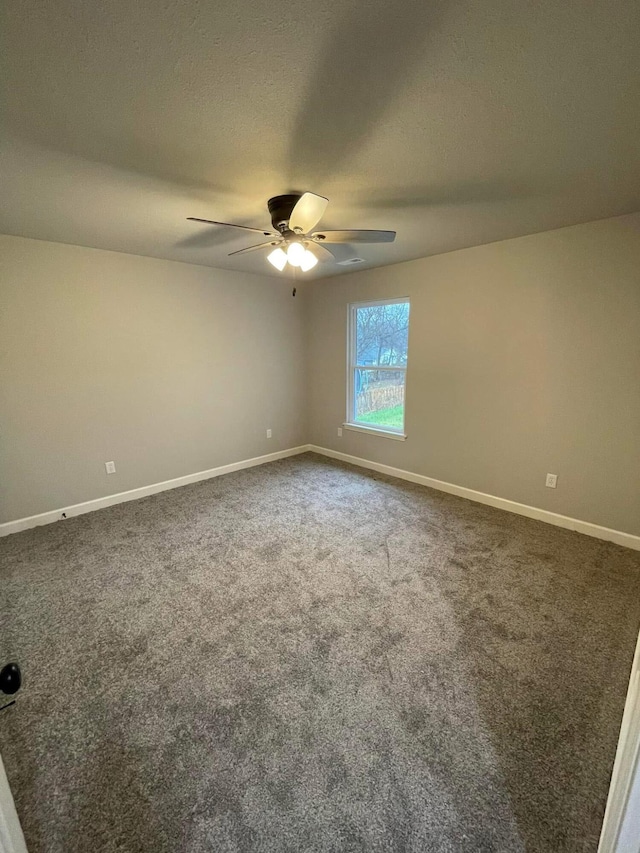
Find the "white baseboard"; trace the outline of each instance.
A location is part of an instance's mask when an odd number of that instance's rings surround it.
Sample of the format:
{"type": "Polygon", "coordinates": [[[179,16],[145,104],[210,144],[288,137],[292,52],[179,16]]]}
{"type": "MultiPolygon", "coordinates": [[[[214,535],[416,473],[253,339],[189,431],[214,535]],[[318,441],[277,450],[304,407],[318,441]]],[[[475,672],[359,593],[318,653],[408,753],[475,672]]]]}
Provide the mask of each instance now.
{"type": "Polygon", "coordinates": [[[63,512],[68,518],[120,503],[138,499],[167,490],[223,475],[235,471],[268,463],[280,459],[310,451],[332,458],[462,497],[471,500],[571,530],[640,551],[640,537],[612,529],[460,486],[319,446],[308,444],[237,462],[158,483],[103,497],[0,524],[0,536],[4,536],[34,527],[61,520],[63,512]]]}
{"type": "Polygon", "coordinates": [[[513,501],[404,470],[340,452],[314,445],[309,445],[308,449],[319,454],[365,468],[462,497],[477,502],[588,535],[592,537],[615,543],[636,550],[640,550],[640,536],[630,534],[513,501]]]}
{"type": "Polygon", "coordinates": [[[308,451],[309,445],[300,446],[237,462],[146,486],[64,507],[39,514],[0,524],[0,536],[4,536],[38,526],[61,520],[63,512],[67,518],[87,513],[120,503],[135,500],[164,491],[212,478],[236,471],[264,464],[308,451]]]}

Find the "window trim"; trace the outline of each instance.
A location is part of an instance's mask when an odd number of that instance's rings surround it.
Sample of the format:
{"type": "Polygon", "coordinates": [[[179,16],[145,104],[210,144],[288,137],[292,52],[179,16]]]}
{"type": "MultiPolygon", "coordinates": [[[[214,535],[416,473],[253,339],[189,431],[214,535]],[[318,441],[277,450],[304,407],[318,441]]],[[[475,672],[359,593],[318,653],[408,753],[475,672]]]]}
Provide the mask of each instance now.
{"type": "Polygon", "coordinates": [[[405,441],[408,437],[404,432],[396,431],[389,429],[357,423],[344,422],[342,425],[345,429],[366,434],[376,435],[380,437],[401,441],[405,441]]]}
{"type": "Polygon", "coordinates": [[[356,364],[356,313],[358,309],[382,305],[390,305],[402,303],[409,303],[409,316],[411,316],[410,305],[410,298],[406,296],[377,300],[371,300],[349,303],[347,307],[347,338],[346,417],[343,427],[350,430],[397,440],[406,440],[407,436],[405,431],[392,428],[387,428],[373,424],[369,425],[356,421],[355,416],[354,370],[358,369],[370,370],[377,369],[388,371],[403,371],[405,375],[405,407],[406,405],[406,380],[407,366],[389,365],[377,366],[356,364]]]}

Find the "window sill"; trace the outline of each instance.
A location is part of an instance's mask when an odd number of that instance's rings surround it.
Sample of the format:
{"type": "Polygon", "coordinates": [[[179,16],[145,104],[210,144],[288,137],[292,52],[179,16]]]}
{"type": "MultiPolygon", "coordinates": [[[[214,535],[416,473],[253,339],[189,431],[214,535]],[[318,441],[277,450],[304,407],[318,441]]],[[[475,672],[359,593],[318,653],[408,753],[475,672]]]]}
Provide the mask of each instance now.
{"type": "Polygon", "coordinates": [[[348,430],[379,436],[385,438],[401,441],[405,441],[407,437],[405,433],[400,433],[382,429],[378,427],[374,427],[351,423],[343,423],[343,427],[348,430]]]}

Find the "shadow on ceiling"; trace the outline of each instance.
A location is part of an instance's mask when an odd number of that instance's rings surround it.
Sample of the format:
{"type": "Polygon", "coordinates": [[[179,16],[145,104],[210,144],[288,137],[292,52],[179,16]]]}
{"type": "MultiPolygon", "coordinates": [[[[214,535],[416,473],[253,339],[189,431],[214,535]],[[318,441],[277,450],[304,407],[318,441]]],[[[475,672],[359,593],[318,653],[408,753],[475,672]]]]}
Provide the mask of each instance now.
{"type": "Polygon", "coordinates": [[[416,0],[403,0],[401,14],[395,5],[384,0],[377,0],[363,6],[357,5],[347,11],[336,24],[324,47],[322,58],[310,83],[291,140],[289,157],[292,179],[304,178],[312,186],[322,186],[322,182],[342,168],[360,149],[382,119],[416,64],[428,58],[428,37],[435,27],[440,4],[416,0]]]}
{"type": "Polygon", "coordinates": [[[460,205],[513,201],[524,198],[539,197],[547,194],[541,188],[535,192],[523,182],[517,180],[509,181],[492,179],[488,181],[467,181],[451,182],[420,187],[400,188],[391,195],[374,191],[370,193],[358,193],[356,204],[363,209],[381,210],[460,205]]]}

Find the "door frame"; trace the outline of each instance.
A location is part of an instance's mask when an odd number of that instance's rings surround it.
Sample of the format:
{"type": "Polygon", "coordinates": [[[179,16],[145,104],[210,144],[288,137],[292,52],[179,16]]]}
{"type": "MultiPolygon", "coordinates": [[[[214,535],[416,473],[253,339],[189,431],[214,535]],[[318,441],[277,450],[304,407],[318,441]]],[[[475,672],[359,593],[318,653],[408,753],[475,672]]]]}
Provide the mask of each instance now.
{"type": "Polygon", "coordinates": [[[22,830],[18,817],[1,756],[0,757],[0,853],[28,853],[22,830]]]}
{"type": "Polygon", "coordinates": [[[597,853],[640,853],[640,635],[639,635],[632,666],[628,689],[602,830],[597,853]]]}

